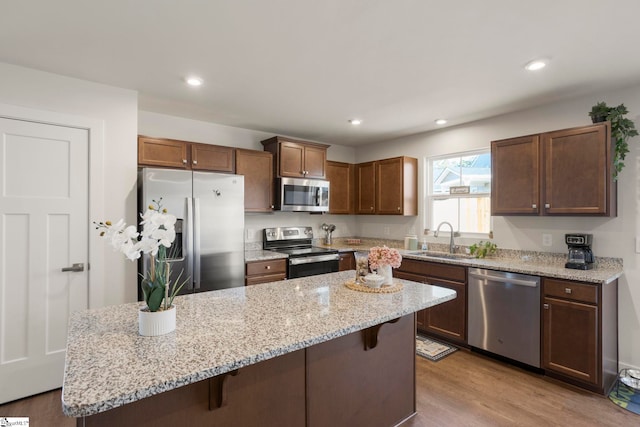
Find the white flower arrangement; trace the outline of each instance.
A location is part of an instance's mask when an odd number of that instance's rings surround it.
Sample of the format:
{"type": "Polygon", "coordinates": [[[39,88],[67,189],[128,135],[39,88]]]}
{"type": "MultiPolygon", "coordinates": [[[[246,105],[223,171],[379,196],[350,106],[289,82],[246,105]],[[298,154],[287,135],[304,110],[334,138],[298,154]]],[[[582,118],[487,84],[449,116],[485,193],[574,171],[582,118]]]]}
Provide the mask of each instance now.
{"type": "Polygon", "coordinates": [[[127,226],[122,218],[113,225],[110,221],[100,222],[94,222],[96,229],[101,229],[100,236],[108,239],[112,247],[123,254],[131,261],[139,259],[142,254],[149,254],[151,258],[151,267],[142,281],[142,291],[149,311],[157,311],[161,308],[165,310],[171,307],[175,297],[187,280],[180,282],[181,273],[171,286],[170,277],[170,265],[167,260],[167,252],[176,238],[175,228],[176,218],[161,207],[162,197],[159,201],[153,200],[153,204],[149,206],[145,213],[141,215],[142,232],[138,232],[134,225],[127,226]]]}

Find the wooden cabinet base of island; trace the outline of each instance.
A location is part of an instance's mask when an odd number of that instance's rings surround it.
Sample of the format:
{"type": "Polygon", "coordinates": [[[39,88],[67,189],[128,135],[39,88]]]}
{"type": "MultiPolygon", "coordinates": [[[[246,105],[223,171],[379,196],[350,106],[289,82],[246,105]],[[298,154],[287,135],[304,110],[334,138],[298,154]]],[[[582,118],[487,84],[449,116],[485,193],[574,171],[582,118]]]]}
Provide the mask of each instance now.
{"type": "Polygon", "coordinates": [[[606,394],[617,377],[618,370],[617,313],[617,282],[600,285],[555,279],[543,278],[543,285],[543,355],[543,367],[548,375],[601,394],[606,394]]]}
{"type": "Polygon", "coordinates": [[[241,368],[232,374],[228,373],[166,392],[90,416],[78,419],[77,427],[182,425],[199,426],[309,426],[374,426],[387,427],[397,425],[415,413],[415,315],[411,314],[398,319],[300,350],[241,368]],[[367,346],[372,332],[378,339],[376,347],[367,346]]]}

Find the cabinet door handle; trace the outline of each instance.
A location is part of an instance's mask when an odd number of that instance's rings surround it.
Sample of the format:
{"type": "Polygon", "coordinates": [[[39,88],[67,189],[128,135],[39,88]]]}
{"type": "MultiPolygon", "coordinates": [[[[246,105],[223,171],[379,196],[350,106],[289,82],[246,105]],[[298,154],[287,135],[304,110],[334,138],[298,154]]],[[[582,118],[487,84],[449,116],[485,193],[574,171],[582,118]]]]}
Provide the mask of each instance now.
{"type": "Polygon", "coordinates": [[[570,288],[565,288],[565,293],[568,294],[572,294],[572,289],[570,288]]]}
{"type": "Polygon", "coordinates": [[[370,210],[373,211],[374,209],[374,207],[370,207],[370,210]]]}
{"type": "Polygon", "coordinates": [[[185,159],[183,159],[182,162],[183,164],[187,164],[187,160],[185,159]]]}
{"type": "Polygon", "coordinates": [[[548,204],[545,204],[545,208],[548,209],[550,208],[550,204],[546,203],[548,204]]]}
{"type": "Polygon", "coordinates": [[[192,164],[193,162],[193,165],[197,165],[198,161],[197,163],[197,160],[193,160],[192,164]]]}
{"type": "Polygon", "coordinates": [[[401,211],[401,207],[397,207],[397,211],[401,211]]]}
{"type": "Polygon", "coordinates": [[[547,303],[543,304],[543,308],[547,310],[549,309],[549,304],[545,304],[547,303]]]}
{"type": "Polygon", "coordinates": [[[535,209],[537,208],[537,204],[532,204],[532,208],[535,209]]]}

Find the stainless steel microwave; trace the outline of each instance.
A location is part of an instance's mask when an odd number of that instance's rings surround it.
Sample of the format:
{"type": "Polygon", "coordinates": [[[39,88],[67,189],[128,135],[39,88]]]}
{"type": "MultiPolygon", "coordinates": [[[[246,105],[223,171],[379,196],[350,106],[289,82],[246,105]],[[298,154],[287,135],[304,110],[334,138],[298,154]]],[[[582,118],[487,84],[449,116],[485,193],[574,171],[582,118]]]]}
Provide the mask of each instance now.
{"type": "Polygon", "coordinates": [[[293,178],[280,178],[277,180],[276,199],[276,209],[283,211],[310,212],[328,212],[329,208],[329,181],[315,179],[293,178]]]}

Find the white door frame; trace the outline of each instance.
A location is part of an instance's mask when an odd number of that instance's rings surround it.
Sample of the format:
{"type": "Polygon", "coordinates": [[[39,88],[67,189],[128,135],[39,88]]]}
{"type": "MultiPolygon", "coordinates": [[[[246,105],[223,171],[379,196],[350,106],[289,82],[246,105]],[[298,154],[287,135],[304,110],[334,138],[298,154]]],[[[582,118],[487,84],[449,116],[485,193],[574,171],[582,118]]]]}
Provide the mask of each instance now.
{"type": "MultiPolygon", "coordinates": [[[[88,220],[91,225],[91,218],[104,218],[105,214],[104,209],[104,121],[93,118],[22,107],[0,103],[0,117],[21,120],[85,129],[88,131],[89,149],[89,193],[88,220]]],[[[88,272],[88,299],[87,303],[89,308],[98,308],[104,305],[104,245],[97,239],[90,238],[88,242],[89,267],[88,272]]]]}

